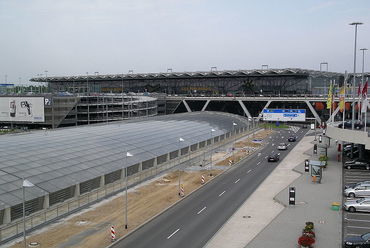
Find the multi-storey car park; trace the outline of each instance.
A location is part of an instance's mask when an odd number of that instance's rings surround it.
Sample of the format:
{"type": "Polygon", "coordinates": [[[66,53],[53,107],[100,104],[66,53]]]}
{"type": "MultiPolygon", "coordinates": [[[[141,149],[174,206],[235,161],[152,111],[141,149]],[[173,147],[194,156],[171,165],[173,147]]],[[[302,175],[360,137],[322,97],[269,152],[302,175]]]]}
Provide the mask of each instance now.
{"type": "Polygon", "coordinates": [[[36,186],[26,189],[25,198],[26,213],[27,217],[26,222],[27,229],[34,228],[43,224],[64,216],[76,210],[122,190],[125,186],[126,178],[129,185],[134,185],[182,163],[188,164],[191,158],[195,165],[199,166],[203,161],[206,152],[230,141],[253,128],[248,119],[232,114],[216,112],[198,112],[136,119],[124,122],[115,122],[108,125],[95,125],[56,129],[35,131],[23,134],[2,135],[0,142],[0,213],[0,244],[9,240],[22,233],[22,183],[24,178],[36,186]],[[127,152],[131,153],[133,157],[126,157],[127,152]]]}

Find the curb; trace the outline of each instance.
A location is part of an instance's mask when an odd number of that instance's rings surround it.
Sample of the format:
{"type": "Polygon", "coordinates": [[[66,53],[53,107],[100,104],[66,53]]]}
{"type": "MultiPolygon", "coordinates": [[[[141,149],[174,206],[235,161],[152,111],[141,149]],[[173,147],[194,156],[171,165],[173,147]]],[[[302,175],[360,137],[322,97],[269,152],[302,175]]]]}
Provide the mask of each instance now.
{"type": "MultiPolygon", "coordinates": [[[[141,229],[142,228],[148,223],[166,212],[166,211],[175,206],[181,202],[195,192],[199,190],[212,181],[225,173],[231,170],[237,166],[243,161],[246,161],[252,157],[253,156],[248,156],[243,159],[240,160],[225,170],[224,170],[219,174],[213,177],[213,179],[206,182],[204,184],[190,192],[171,205],[164,209],[160,212],[150,218],[126,234],[126,235],[119,238],[111,244],[105,247],[106,248],[111,248],[119,242],[131,235],[136,231],[141,229]]],[[[254,153],[259,151],[265,147],[265,146],[258,148],[254,152],[254,153]]],[[[264,129],[259,129],[254,132],[257,132],[264,129]]],[[[251,133],[246,136],[253,134],[251,133]]]]}

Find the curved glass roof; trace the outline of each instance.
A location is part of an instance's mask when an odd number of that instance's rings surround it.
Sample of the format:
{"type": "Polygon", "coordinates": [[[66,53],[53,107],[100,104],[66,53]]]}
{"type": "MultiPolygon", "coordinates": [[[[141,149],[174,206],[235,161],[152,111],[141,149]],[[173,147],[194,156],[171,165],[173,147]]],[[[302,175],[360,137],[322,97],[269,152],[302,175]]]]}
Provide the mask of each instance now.
{"type": "MultiPolygon", "coordinates": [[[[233,122],[238,124],[237,128],[247,127],[247,119],[240,116],[218,112],[196,112],[190,113],[178,114],[133,120],[124,122],[116,122],[105,125],[94,125],[43,131],[35,131],[30,133],[7,135],[0,136],[0,209],[22,203],[22,194],[21,190],[22,178],[26,179],[49,192],[54,192],[120,169],[200,142],[230,132],[233,127],[233,122]],[[130,152],[134,156],[123,159],[126,152],[130,152]],[[184,138],[184,142],[179,142],[179,137],[184,138]]],[[[44,195],[46,192],[36,187],[27,188],[27,200],[44,195]]]]}

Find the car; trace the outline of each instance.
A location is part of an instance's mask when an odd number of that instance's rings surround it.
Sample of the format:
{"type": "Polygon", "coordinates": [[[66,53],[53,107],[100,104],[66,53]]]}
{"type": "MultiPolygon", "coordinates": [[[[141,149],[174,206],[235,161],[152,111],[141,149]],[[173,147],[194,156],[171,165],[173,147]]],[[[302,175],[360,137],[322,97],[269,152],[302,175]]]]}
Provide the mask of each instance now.
{"type": "Polygon", "coordinates": [[[353,212],[359,211],[360,212],[370,212],[370,198],[361,198],[363,199],[350,200],[346,201],[343,206],[343,207],[346,211],[353,212]]]}
{"type": "MultiPolygon", "coordinates": [[[[352,158],[357,158],[359,155],[359,150],[356,150],[354,149],[352,158]]],[[[346,157],[351,157],[351,151],[348,151],[345,153],[346,157]]]]}
{"type": "Polygon", "coordinates": [[[280,155],[278,154],[272,154],[268,156],[268,162],[275,162],[279,161],[280,157],[280,155]]]}
{"type": "Polygon", "coordinates": [[[356,168],[359,169],[363,169],[370,170],[370,165],[367,161],[357,160],[353,160],[349,161],[346,161],[343,166],[344,166],[344,168],[348,169],[352,169],[356,168]]]}
{"type": "MultiPolygon", "coordinates": [[[[360,122],[356,121],[354,124],[354,128],[358,130],[363,128],[364,125],[360,122]]],[[[345,121],[344,124],[344,128],[347,129],[351,129],[352,127],[352,121],[345,121]]],[[[340,123],[338,126],[338,128],[343,128],[343,123],[340,123]]]]}
{"type": "MultiPolygon", "coordinates": [[[[351,144],[348,144],[344,146],[343,151],[346,152],[350,151],[351,149],[351,144]]],[[[358,144],[354,144],[354,150],[358,150],[358,144]]]]}
{"type": "Polygon", "coordinates": [[[353,188],[348,188],[344,190],[344,195],[348,197],[354,198],[355,197],[370,197],[370,185],[368,184],[362,184],[364,185],[360,185],[353,188]]]}
{"type": "Polygon", "coordinates": [[[289,142],[295,142],[297,138],[294,136],[290,136],[288,139],[289,142]]]}
{"type": "Polygon", "coordinates": [[[284,143],[280,143],[277,147],[278,150],[287,150],[287,145],[284,143]]]}
{"type": "Polygon", "coordinates": [[[356,186],[360,186],[366,184],[370,185],[370,181],[362,181],[360,182],[347,184],[343,187],[346,189],[351,188],[355,188],[356,186]]]}
{"type": "Polygon", "coordinates": [[[346,236],[344,239],[344,247],[347,248],[352,248],[359,247],[357,248],[369,247],[370,241],[370,233],[365,233],[361,235],[354,235],[346,236]]]}

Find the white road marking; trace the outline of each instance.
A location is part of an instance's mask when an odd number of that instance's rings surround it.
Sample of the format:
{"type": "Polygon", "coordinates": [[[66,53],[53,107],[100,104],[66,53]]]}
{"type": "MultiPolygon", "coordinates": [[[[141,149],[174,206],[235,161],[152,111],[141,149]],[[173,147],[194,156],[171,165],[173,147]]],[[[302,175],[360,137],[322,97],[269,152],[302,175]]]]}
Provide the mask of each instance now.
{"type": "Polygon", "coordinates": [[[345,220],[349,221],[362,222],[370,222],[370,220],[365,220],[351,219],[345,218],[345,220]]]}
{"type": "Polygon", "coordinates": [[[179,231],[181,229],[177,229],[177,230],[173,232],[170,236],[167,237],[167,239],[169,239],[179,231]]]}
{"type": "Polygon", "coordinates": [[[271,145],[274,146],[274,144],[271,145]]]}
{"type": "Polygon", "coordinates": [[[365,227],[351,226],[347,226],[347,228],[352,228],[365,229],[369,229],[369,227],[365,227]]]}
{"type": "Polygon", "coordinates": [[[219,197],[223,195],[225,192],[224,190],[223,192],[219,194],[219,197]]]}
{"type": "Polygon", "coordinates": [[[197,214],[198,215],[207,208],[206,207],[206,206],[202,208],[197,214]]]}
{"type": "Polygon", "coordinates": [[[239,182],[240,180],[240,178],[238,179],[234,182],[235,184],[239,182]]]}
{"type": "Polygon", "coordinates": [[[257,165],[258,165],[262,162],[258,162],[257,165]]]}
{"type": "Polygon", "coordinates": [[[252,170],[251,169],[247,171],[247,174],[249,174],[252,170]]]}
{"type": "Polygon", "coordinates": [[[265,156],[265,158],[266,160],[268,156],[265,156]]]}

